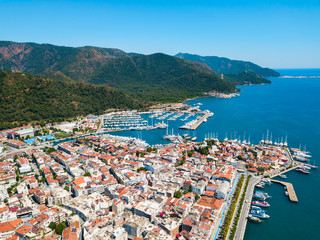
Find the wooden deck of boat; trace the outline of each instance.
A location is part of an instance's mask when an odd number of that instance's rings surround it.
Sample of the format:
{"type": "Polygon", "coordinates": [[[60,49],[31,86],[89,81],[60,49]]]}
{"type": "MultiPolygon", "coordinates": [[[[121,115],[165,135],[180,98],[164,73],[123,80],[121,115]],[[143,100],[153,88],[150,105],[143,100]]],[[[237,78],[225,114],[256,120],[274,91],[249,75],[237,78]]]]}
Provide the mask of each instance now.
{"type": "Polygon", "coordinates": [[[278,183],[284,186],[286,186],[288,194],[290,201],[294,202],[298,202],[298,199],[294,190],[294,188],[292,184],[287,182],[280,181],[272,179],[269,179],[273,182],[278,183]]]}

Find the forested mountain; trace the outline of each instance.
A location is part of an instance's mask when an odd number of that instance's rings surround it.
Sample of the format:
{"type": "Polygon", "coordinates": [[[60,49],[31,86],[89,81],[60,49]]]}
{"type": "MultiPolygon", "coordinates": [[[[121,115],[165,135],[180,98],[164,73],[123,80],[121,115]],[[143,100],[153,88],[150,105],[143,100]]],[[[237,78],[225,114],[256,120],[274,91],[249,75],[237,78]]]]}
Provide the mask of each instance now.
{"type": "MultiPolygon", "coordinates": [[[[198,60],[200,56],[190,58],[186,60],[179,58],[159,53],[150,55],[146,55],[134,53],[126,53],[118,49],[91,47],[64,47],[47,44],[25,43],[6,42],[2,41],[0,44],[0,69],[13,70],[39,75],[44,77],[61,81],[64,80],[71,82],[88,82],[94,84],[104,85],[116,88],[133,97],[140,100],[159,102],[175,102],[198,96],[202,96],[204,92],[213,90],[221,92],[235,92],[235,84],[260,83],[268,81],[255,74],[247,72],[259,70],[262,71],[260,67],[254,64],[245,62],[228,60],[232,62],[232,67],[226,72],[233,72],[236,68],[238,72],[236,74],[226,75],[221,80],[221,75],[212,70],[211,62],[198,60]],[[248,67],[241,68],[243,65],[248,67]],[[246,74],[242,73],[246,70],[246,74]]],[[[181,54],[177,56],[187,58],[185,54],[181,54]]],[[[269,69],[268,72],[273,71],[269,69]]]]}
{"type": "Polygon", "coordinates": [[[211,70],[206,64],[186,61],[164,54],[159,54],[145,55],[133,53],[128,54],[120,50],[116,49],[89,47],[80,47],[76,48],[56,46],[47,44],[4,42],[0,42],[0,68],[5,69],[16,70],[61,80],[89,82],[95,84],[102,84],[118,88],[135,97],[141,99],[164,102],[180,101],[190,97],[201,96],[204,91],[214,90],[224,92],[231,92],[236,89],[233,85],[221,79],[219,75],[211,70]]]}
{"type": "Polygon", "coordinates": [[[220,75],[207,68],[197,64],[167,55],[160,53],[149,55],[136,55],[132,57],[118,58],[111,60],[94,74],[90,82],[96,84],[103,84],[120,89],[133,96],[139,99],[146,99],[151,101],[170,102],[183,100],[190,97],[201,96],[205,92],[213,90],[224,92],[231,92],[235,91],[234,85],[221,79],[220,75]]]}
{"type": "Polygon", "coordinates": [[[220,73],[227,74],[234,74],[241,73],[245,71],[252,71],[263,77],[274,77],[279,76],[281,75],[277,72],[271,69],[267,68],[263,68],[251,62],[245,61],[236,60],[232,60],[227,58],[214,56],[202,56],[193,54],[183,53],[179,53],[174,56],[187,60],[199,62],[207,64],[212,70],[220,73]]]}
{"type": "Polygon", "coordinates": [[[228,81],[236,85],[256,84],[267,84],[271,83],[271,81],[260,76],[254,72],[250,71],[246,71],[244,72],[233,74],[224,74],[224,80],[228,81]]]}
{"type": "Polygon", "coordinates": [[[77,80],[78,81],[88,81],[93,73],[111,59],[121,57],[128,56],[126,53],[118,49],[93,47],[76,47],[78,48],[58,46],[49,44],[21,43],[0,41],[0,67],[4,70],[16,70],[33,74],[47,75],[53,77],[77,80]]]}
{"type": "Polygon", "coordinates": [[[139,109],[147,106],[144,103],[137,101],[117,90],[104,86],[96,86],[91,84],[79,82],[77,83],[58,80],[54,80],[42,77],[24,73],[0,71],[0,129],[6,128],[12,126],[11,124],[15,122],[19,123],[44,120],[57,121],[67,118],[91,113],[96,114],[102,114],[106,110],[111,108],[118,109],[139,109]]]}

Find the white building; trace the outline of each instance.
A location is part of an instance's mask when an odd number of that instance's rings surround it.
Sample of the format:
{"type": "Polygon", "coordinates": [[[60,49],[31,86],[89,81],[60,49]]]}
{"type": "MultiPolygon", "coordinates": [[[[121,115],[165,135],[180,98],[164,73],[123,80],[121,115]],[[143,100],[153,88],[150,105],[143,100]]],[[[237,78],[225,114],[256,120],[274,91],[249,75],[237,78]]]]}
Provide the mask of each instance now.
{"type": "Polygon", "coordinates": [[[222,199],[226,198],[230,185],[231,184],[227,181],[223,181],[216,191],[215,195],[217,199],[222,199]]]}

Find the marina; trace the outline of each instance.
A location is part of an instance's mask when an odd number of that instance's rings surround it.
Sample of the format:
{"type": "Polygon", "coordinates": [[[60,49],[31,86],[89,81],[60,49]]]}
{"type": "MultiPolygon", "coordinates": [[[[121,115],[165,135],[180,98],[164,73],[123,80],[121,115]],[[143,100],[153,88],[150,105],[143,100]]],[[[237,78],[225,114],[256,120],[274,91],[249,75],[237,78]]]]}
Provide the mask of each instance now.
{"type": "Polygon", "coordinates": [[[196,120],[193,120],[187,123],[180,127],[178,128],[182,129],[185,129],[194,130],[198,128],[202,123],[207,121],[207,119],[214,115],[214,114],[208,111],[204,111],[204,112],[203,116],[198,117],[196,120]]]}
{"type": "Polygon", "coordinates": [[[156,111],[146,112],[142,113],[135,111],[128,111],[116,112],[103,115],[102,120],[102,124],[101,131],[112,131],[135,130],[139,131],[143,130],[164,129],[168,127],[168,122],[173,122],[179,119],[179,118],[183,121],[188,120],[186,119],[197,117],[184,125],[186,126],[180,128],[185,130],[195,129],[203,123],[208,117],[214,115],[212,114],[210,115],[208,111],[193,113],[174,111],[167,112],[158,110],[156,111]],[[186,114],[185,118],[180,118],[185,115],[186,114]],[[163,122],[166,121],[167,123],[163,122]]]}
{"type": "Polygon", "coordinates": [[[102,128],[106,130],[110,130],[109,129],[113,130],[118,129],[123,130],[130,129],[137,129],[142,128],[147,126],[148,121],[147,121],[141,117],[141,113],[140,115],[137,111],[125,111],[121,112],[116,112],[108,114],[103,115],[103,124],[102,128]]]}

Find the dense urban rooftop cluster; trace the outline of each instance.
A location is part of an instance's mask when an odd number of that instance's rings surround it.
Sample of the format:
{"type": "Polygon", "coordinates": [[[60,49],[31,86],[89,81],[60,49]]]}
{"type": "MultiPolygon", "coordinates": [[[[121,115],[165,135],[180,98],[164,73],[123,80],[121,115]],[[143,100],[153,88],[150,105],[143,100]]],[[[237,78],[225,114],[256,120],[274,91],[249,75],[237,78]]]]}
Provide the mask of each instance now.
{"type": "MultiPolygon", "coordinates": [[[[258,174],[273,169],[279,168],[288,158],[280,147],[264,145],[252,145],[234,140],[209,139],[199,143],[188,141],[181,144],[174,144],[151,146],[138,139],[106,135],[85,137],[48,146],[41,143],[36,146],[14,139],[8,139],[9,131],[3,131],[0,140],[1,149],[0,176],[0,239],[169,239],[210,239],[218,230],[223,210],[229,200],[237,181],[240,172],[250,171],[258,174]]],[[[96,120],[92,118],[95,127],[96,120]]]]}

